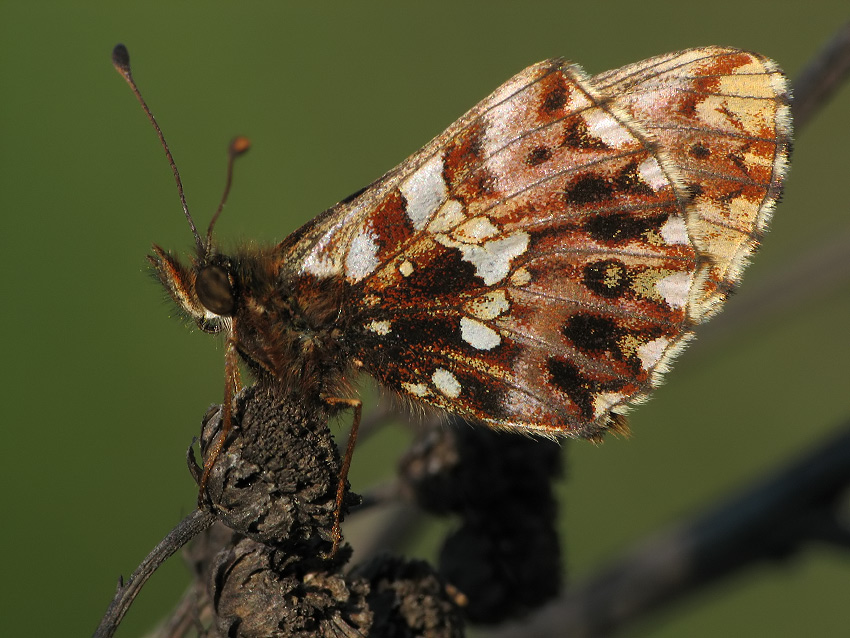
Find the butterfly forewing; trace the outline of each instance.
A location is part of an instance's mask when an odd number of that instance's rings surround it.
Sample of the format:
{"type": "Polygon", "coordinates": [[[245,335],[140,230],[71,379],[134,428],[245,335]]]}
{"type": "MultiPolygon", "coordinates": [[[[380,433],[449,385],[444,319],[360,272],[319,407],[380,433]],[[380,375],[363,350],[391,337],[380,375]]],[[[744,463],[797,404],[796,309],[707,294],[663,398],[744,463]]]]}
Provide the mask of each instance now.
{"type": "Polygon", "coordinates": [[[554,60],[530,67],[506,83],[423,150],[336,214],[300,248],[305,272],[342,274],[352,288],[348,318],[357,335],[355,356],[382,384],[420,401],[500,427],[591,436],[610,423],[609,412],[648,392],[654,375],[691,328],[686,304],[701,270],[683,218],[687,195],[679,182],[678,171],[635,119],[601,95],[578,68],[554,60]]]}

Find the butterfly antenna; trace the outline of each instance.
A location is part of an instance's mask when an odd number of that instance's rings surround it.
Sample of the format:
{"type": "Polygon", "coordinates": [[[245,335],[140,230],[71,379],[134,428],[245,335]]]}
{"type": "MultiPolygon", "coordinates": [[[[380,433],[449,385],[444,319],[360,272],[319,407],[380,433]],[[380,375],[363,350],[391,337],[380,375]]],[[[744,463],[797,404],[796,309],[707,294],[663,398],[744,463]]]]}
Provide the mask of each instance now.
{"type": "Polygon", "coordinates": [[[235,159],[249,150],[251,145],[250,141],[247,137],[239,136],[232,140],[229,147],[226,183],[220,202],[215,213],[212,218],[208,227],[206,239],[206,253],[208,254],[211,248],[212,234],[215,223],[220,215],[228,197],[232,182],[233,170],[235,159]]]}
{"type": "Polygon", "coordinates": [[[196,243],[200,256],[206,255],[206,248],[202,239],[189,212],[181,179],[175,162],[162,132],[157,122],[142,96],[132,76],[129,53],[126,47],[122,44],[117,44],[114,48],[112,54],[112,61],[115,68],[126,80],[155,130],[158,136],[174,175],[183,211],[188,222],[196,243]]]}

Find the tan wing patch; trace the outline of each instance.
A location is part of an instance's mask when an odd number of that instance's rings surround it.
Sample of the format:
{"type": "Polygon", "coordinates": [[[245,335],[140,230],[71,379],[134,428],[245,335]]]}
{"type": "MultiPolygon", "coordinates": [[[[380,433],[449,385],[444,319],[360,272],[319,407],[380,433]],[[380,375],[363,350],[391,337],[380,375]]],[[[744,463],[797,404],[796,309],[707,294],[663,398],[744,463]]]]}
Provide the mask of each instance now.
{"type": "Polygon", "coordinates": [[[658,140],[681,171],[692,197],[687,213],[688,231],[703,257],[711,263],[705,286],[691,299],[691,313],[696,320],[702,320],[716,311],[730,290],[737,285],[742,271],[764,232],[779,194],[786,169],[791,132],[788,87],[784,76],[773,62],[756,54],[720,47],[708,47],[657,57],[594,77],[593,83],[641,122],[658,140]]]}

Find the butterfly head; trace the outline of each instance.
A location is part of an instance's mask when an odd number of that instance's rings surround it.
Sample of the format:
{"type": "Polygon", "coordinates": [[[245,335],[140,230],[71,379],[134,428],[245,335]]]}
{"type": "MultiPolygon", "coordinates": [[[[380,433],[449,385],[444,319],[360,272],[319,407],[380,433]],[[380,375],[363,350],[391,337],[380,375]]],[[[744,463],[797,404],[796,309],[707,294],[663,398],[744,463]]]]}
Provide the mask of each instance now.
{"type": "MultiPolygon", "coordinates": [[[[239,298],[235,260],[215,250],[212,235],[214,226],[222,210],[230,189],[234,159],[249,149],[250,144],[246,138],[236,138],[230,145],[226,187],[220,203],[209,225],[205,240],[198,234],[188,210],[184,208],[196,245],[196,255],[190,267],[185,266],[175,257],[158,246],[153,246],[153,254],[148,257],[159,279],[180,309],[195,321],[202,330],[209,333],[218,333],[228,327],[231,319],[236,313],[239,298]]],[[[182,200],[182,186],[180,190],[182,200]]]]}
{"type": "Polygon", "coordinates": [[[113,65],[128,83],[156,132],[174,174],[182,207],[195,241],[197,256],[191,268],[186,268],[175,258],[158,246],[153,247],[154,254],[148,257],[158,277],[178,306],[206,332],[220,332],[234,315],[237,307],[237,292],[234,268],[230,259],[217,253],[213,248],[212,235],[213,229],[226,201],[231,186],[234,160],[250,148],[250,141],[242,136],[234,138],[229,147],[226,185],[219,205],[209,224],[205,240],[198,232],[187,205],[179,172],[160,128],[143,98],[132,76],[129,55],[125,46],[120,44],[113,49],[113,65]]]}
{"type": "Polygon", "coordinates": [[[239,298],[237,280],[232,262],[228,257],[217,254],[195,260],[191,267],[184,266],[175,256],[154,244],[152,255],[147,256],[158,278],[180,310],[197,323],[204,332],[217,333],[225,329],[236,312],[239,298]]]}
{"type": "Polygon", "coordinates": [[[236,305],[236,301],[233,277],[224,265],[214,264],[207,264],[197,271],[195,282],[195,292],[202,306],[216,315],[226,317],[232,316],[236,305]]]}

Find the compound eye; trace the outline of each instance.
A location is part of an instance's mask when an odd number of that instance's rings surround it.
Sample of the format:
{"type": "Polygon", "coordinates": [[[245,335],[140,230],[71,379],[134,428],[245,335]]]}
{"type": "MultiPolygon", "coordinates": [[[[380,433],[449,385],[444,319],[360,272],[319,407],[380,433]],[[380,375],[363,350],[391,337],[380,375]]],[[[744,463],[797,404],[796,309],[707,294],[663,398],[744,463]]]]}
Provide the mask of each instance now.
{"type": "Polygon", "coordinates": [[[202,305],[211,312],[221,316],[232,316],[235,306],[235,295],[226,270],[218,265],[204,266],[198,273],[195,284],[195,291],[202,305]]]}

